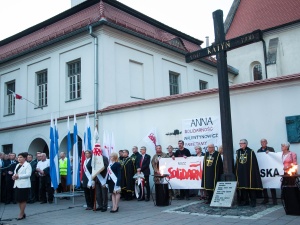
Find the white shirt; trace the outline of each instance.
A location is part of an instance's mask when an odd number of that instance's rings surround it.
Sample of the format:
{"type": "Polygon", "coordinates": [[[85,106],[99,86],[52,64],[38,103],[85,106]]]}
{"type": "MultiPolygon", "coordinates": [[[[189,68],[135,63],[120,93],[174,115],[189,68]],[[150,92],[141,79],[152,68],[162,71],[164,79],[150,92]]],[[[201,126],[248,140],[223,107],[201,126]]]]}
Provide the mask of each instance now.
{"type": "MultiPolygon", "coordinates": [[[[51,160],[47,159],[44,161],[40,161],[37,163],[37,167],[35,168],[42,170],[43,170],[48,167],[50,166],[50,161],[51,160]]],[[[39,175],[43,176],[42,175],[42,174],[39,173],[39,175]]]]}

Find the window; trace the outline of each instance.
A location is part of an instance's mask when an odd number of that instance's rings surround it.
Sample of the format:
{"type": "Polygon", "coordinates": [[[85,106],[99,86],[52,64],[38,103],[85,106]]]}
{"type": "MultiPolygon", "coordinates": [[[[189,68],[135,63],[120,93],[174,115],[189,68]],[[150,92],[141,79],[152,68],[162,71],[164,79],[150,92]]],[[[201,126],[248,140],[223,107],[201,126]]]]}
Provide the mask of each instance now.
{"type": "Polygon", "coordinates": [[[40,107],[46,106],[47,104],[47,70],[42,70],[44,71],[37,72],[37,98],[38,104],[36,104],[40,107]]]}
{"type": "Polygon", "coordinates": [[[179,74],[175,73],[170,71],[169,74],[169,81],[170,91],[170,95],[180,94],[179,93],[179,74]]]}
{"type": "Polygon", "coordinates": [[[68,64],[68,70],[69,88],[69,100],[73,100],[76,99],[81,98],[81,63],[80,59],[69,63],[68,64]]]}
{"type": "Polygon", "coordinates": [[[9,153],[13,152],[13,145],[12,144],[8,144],[6,145],[2,145],[2,150],[5,154],[9,154],[9,153]]]}
{"type": "Polygon", "coordinates": [[[260,63],[256,64],[253,66],[253,75],[254,81],[257,80],[262,80],[262,68],[260,63]]]}
{"type": "Polygon", "coordinates": [[[269,40],[269,45],[267,57],[267,61],[266,64],[268,65],[272,64],[276,64],[277,56],[277,51],[279,39],[278,38],[274,38],[269,40]]]}
{"type": "Polygon", "coordinates": [[[201,80],[199,80],[199,90],[202,90],[207,89],[208,83],[208,82],[201,80]]]}
{"type": "Polygon", "coordinates": [[[132,98],[145,100],[144,93],[144,77],[143,70],[144,72],[143,64],[132,60],[129,61],[130,77],[130,97],[132,98]]]}
{"type": "Polygon", "coordinates": [[[11,81],[11,82],[6,83],[7,93],[6,100],[5,98],[6,107],[5,107],[7,111],[5,112],[9,115],[10,114],[14,114],[15,112],[15,99],[14,95],[15,89],[15,81],[11,81]]]}

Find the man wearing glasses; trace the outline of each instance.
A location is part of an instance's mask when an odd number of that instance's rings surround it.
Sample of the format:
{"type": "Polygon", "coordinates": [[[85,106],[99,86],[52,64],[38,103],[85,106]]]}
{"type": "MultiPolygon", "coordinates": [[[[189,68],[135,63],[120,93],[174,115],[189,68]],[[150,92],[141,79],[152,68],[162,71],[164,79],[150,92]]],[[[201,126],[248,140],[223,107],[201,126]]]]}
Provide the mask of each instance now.
{"type": "Polygon", "coordinates": [[[257,159],[254,151],[247,146],[249,142],[245,139],[241,139],[239,144],[241,148],[236,151],[236,167],[237,187],[241,192],[241,197],[240,206],[244,206],[249,205],[249,196],[251,201],[250,204],[252,207],[256,207],[256,190],[262,190],[262,183],[260,175],[259,170],[257,159]]]}

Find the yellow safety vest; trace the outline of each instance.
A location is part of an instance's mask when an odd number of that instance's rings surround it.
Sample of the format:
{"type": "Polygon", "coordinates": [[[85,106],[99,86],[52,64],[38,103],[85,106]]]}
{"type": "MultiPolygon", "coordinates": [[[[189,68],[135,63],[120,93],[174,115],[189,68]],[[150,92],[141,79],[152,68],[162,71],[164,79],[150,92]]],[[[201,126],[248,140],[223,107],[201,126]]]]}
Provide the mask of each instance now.
{"type": "Polygon", "coordinates": [[[60,175],[67,175],[67,158],[63,159],[65,160],[60,159],[59,162],[60,175]]]}

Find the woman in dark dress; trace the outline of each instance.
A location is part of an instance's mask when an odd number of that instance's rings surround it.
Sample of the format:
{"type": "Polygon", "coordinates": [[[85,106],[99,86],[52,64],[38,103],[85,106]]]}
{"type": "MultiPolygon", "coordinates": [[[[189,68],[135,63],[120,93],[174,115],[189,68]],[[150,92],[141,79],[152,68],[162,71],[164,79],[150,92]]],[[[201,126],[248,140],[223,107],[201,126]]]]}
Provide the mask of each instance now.
{"type": "Polygon", "coordinates": [[[30,192],[31,184],[30,178],[32,171],[31,165],[26,161],[28,154],[27,152],[23,152],[18,154],[18,159],[19,165],[18,163],[14,171],[12,178],[14,181],[15,194],[16,200],[19,204],[20,211],[19,216],[16,220],[21,220],[26,218],[25,210],[26,206],[26,202],[28,201],[28,197],[30,192]]]}
{"type": "Polygon", "coordinates": [[[116,153],[111,153],[110,158],[110,164],[108,167],[108,175],[107,182],[109,189],[109,191],[112,195],[112,204],[113,204],[112,208],[110,212],[113,213],[118,212],[119,207],[118,206],[120,198],[121,186],[120,188],[121,182],[121,165],[118,161],[118,154],[116,153]]]}

